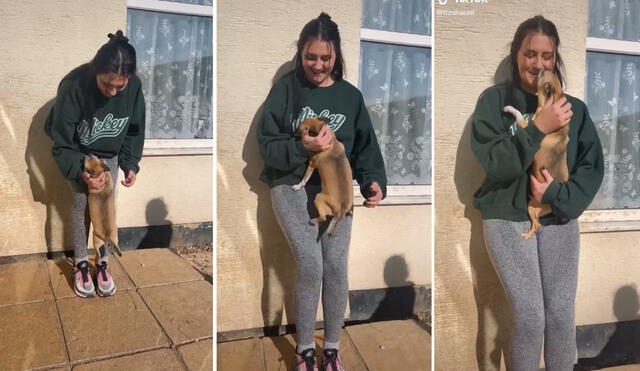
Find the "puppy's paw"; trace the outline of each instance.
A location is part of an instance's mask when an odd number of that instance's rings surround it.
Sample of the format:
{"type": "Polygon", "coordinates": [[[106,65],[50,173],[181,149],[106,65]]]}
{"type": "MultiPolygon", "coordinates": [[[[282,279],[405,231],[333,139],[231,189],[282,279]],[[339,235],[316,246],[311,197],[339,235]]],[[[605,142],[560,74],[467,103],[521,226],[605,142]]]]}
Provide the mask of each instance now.
{"type": "Polygon", "coordinates": [[[303,188],[304,186],[303,184],[299,183],[300,184],[293,185],[292,188],[293,190],[297,191],[303,188]]]}
{"type": "Polygon", "coordinates": [[[319,218],[314,218],[309,221],[310,226],[311,225],[315,225],[316,227],[319,223],[319,218]]]}

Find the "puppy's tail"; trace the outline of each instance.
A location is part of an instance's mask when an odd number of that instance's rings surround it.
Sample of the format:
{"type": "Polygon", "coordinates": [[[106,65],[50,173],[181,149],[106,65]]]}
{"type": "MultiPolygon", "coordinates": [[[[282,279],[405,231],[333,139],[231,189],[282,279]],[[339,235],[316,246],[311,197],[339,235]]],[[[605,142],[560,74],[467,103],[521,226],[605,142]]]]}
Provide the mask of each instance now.
{"type": "Polygon", "coordinates": [[[509,105],[503,108],[504,112],[506,112],[511,113],[514,117],[515,115],[516,121],[518,121],[519,122],[523,120],[523,116],[522,115],[518,110],[513,107],[509,105]]]}
{"type": "Polygon", "coordinates": [[[325,232],[329,237],[333,236],[333,233],[336,227],[337,221],[338,223],[339,218],[335,217],[332,217],[328,227],[327,228],[325,232]]]}

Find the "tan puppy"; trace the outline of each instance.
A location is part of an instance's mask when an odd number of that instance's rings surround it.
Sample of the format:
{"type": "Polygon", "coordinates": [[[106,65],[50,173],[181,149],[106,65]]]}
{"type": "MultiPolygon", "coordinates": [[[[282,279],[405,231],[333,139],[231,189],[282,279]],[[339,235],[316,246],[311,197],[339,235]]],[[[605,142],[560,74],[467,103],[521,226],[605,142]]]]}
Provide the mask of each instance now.
{"type": "MultiPolygon", "coordinates": [[[[531,168],[531,172],[538,182],[544,182],[545,178],[542,174],[542,169],[547,169],[555,181],[566,182],[569,177],[569,172],[567,162],[567,148],[569,140],[569,124],[554,132],[547,134],[542,141],[539,149],[535,156],[534,162],[531,168]]],[[[563,95],[560,82],[557,77],[552,71],[542,70],[538,77],[538,107],[533,117],[534,121],[537,114],[549,99],[553,99],[553,102],[557,102],[563,95]]],[[[543,204],[532,199],[529,203],[528,209],[528,213],[532,223],[531,231],[521,234],[525,239],[529,239],[542,228],[539,218],[551,212],[551,206],[547,204],[543,204]]],[[[505,106],[504,111],[512,113],[516,118],[518,124],[524,128],[529,124],[516,109],[510,106],[505,106]]]]}
{"type": "Polygon", "coordinates": [[[100,190],[94,189],[89,189],[88,199],[89,211],[91,220],[93,227],[93,243],[96,250],[96,264],[100,261],[100,247],[104,245],[104,248],[113,248],[120,257],[122,253],[118,246],[118,239],[115,208],[115,197],[114,186],[109,168],[103,161],[92,155],[86,159],[84,165],[85,171],[89,174],[91,178],[96,178],[105,173],[105,183],[104,188],[100,190]]]}
{"type": "MultiPolygon", "coordinates": [[[[310,221],[314,224],[325,221],[329,215],[333,217],[325,233],[332,235],[337,222],[346,215],[352,215],[353,209],[353,178],[349,162],[346,156],[343,144],[337,140],[333,131],[328,130],[333,139],[333,144],[329,149],[315,154],[310,158],[308,167],[303,178],[299,184],[292,186],[294,190],[302,189],[317,167],[321,178],[322,191],[316,196],[314,203],[318,212],[318,218],[310,221]]],[[[317,136],[321,129],[328,122],[328,118],[309,118],[302,123],[298,130],[301,134],[306,133],[312,136],[317,136]]]]}

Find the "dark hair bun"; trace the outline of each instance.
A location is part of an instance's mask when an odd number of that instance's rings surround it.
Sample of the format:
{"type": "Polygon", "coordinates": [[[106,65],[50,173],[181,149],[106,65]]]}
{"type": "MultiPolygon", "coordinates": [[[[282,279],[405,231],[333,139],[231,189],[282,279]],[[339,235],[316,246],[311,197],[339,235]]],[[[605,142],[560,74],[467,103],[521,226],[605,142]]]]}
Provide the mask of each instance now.
{"type": "Polygon", "coordinates": [[[120,30],[118,30],[115,35],[111,33],[108,34],[109,39],[110,43],[112,41],[123,43],[128,43],[129,39],[128,38],[124,36],[123,32],[120,30]]]}
{"type": "Polygon", "coordinates": [[[325,21],[330,21],[331,19],[331,18],[327,13],[323,12],[320,12],[322,13],[318,16],[318,20],[325,21]]]}

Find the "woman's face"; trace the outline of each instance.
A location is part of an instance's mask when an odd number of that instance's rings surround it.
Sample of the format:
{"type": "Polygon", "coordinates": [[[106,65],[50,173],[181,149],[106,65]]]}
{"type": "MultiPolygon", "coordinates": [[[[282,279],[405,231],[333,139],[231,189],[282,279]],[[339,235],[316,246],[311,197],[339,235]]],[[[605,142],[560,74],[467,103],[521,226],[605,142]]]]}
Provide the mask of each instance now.
{"type": "Polygon", "coordinates": [[[104,73],[96,75],[97,84],[98,88],[105,97],[109,98],[114,96],[118,93],[122,91],[128,86],[129,78],[123,76],[118,74],[112,73],[104,73]]]}
{"type": "Polygon", "coordinates": [[[326,87],[331,85],[335,82],[331,76],[335,63],[336,56],[333,45],[329,42],[313,39],[306,44],[302,53],[302,64],[306,79],[313,84],[322,87],[326,87]]]}
{"type": "Polygon", "coordinates": [[[537,80],[539,71],[544,69],[553,71],[555,66],[555,46],[552,39],[548,36],[538,33],[534,33],[525,37],[517,54],[517,62],[518,70],[521,82],[521,86],[524,90],[534,94],[537,92],[537,80]]]}

